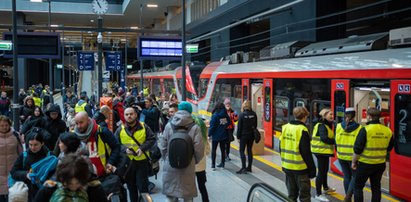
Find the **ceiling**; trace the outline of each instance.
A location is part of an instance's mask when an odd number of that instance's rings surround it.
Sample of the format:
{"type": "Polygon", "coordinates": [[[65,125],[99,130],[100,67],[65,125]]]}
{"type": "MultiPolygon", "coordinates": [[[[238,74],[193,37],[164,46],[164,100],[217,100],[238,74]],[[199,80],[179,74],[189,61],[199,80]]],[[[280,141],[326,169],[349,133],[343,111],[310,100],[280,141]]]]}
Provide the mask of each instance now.
{"type": "MultiPolygon", "coordinates": [[[[144,28],[152,28],[152,24],[159,23],[165,23],[166,17],[164,12],[170,12],[171,8],[176,8],[181,7],[181,0],[109,0],[109,10],[107,14],[103,16],[103,26],[106,27],[125,28],[134,27],[140,27],[139,21],[141,12],[142,23],[144,28]],[[158,8],[149,8],[145,6],[149,3],[152,4],[157,4],[158,8]],[[139,5],[143,5],[141,10],[139,5]]],[[[51,19],[51,24],[56,25],[62,25],[67,27],[72,26],[97,26],[97,20],[98,16],[92,13],[91,4],[92,0],[52,0],[51,19]]],[[[29,2],[29,0],[17,0],[17,11],[24,11],[26,22],[35,25],[47,25],[48,21],[48,2],[38,3],[29,2]]],[[[11,5],[3,2],[4,6],[0,2],[0,24],[6,25],[12,23],[12,17],[10,7],[11,5]]]]}

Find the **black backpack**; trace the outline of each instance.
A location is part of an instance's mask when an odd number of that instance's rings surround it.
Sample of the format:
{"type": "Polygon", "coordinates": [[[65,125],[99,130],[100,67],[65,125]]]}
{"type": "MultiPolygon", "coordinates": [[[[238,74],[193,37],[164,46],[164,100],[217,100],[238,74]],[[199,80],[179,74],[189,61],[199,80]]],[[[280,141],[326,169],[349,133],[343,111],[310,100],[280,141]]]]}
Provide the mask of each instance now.
{"type": "Polygon", "coordinates": [[[175,168],[179,168],[179,169],[188,167],[191,163],[194,152],[193,140],[192,139],[188,134],[191,129],[195,124],[194,122],[187,127],[178,127],[172,124],[171,125],[173,132],[170,139],[168,146],[168,156],[170,164],[171,167],[175,168]]]}

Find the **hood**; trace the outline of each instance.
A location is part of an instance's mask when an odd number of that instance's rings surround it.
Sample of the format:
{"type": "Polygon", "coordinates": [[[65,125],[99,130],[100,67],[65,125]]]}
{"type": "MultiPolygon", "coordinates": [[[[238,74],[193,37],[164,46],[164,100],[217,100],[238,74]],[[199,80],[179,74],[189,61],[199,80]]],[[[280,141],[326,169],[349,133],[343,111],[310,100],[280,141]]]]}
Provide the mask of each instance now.
{"type": "Polygon", "coordinates": [[[32,108],[33,106],[33,109],[35,105],[34,104],[34,100],[32,96],[27,96],[24,101],[24,105],[27,106],[29,106],[27,104],[28,100],[32,100],[33,104],[32,108]]]}
{"type": "Polygon", "coordinates": [[[227,110],[224,108],[220,109],[220,110],[216,112],[217,116],[221,117],[225,117],[227,113],[227,110]]]}
{"type": "Polygon", "coordinates": [[[106,117],[101,112],[97,111],[93,117],[94,120],[98,123],[105,122],[106,117]]]}
{"type": "Polygon", "coordinates": [[[58,116],[56,120],[61,120],[62,118],[61,109],[60,111],[60,106],[56,104],[51,105],[50,107],[45,113],[48,118],[50,118],[50,113],[53,112],[58,112],[58,116]]]}
{"type": "Polygon", "coordinates": [[[184,110],[180,110],[182,111],[177,111],[173,117],[171,121],[171,125],[172,124],[176,126],[187,126],[194,122],[194,121],[191,114],[188,112],[184,110]]]}

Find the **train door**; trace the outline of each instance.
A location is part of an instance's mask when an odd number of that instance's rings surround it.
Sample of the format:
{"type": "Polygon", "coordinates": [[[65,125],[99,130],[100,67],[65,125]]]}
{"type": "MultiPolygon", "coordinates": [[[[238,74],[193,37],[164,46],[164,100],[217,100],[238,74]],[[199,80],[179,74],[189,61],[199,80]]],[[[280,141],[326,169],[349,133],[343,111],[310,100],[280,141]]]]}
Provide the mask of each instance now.
{"type": "Polygon", "coordinates": [[[242,79],[242,103],[246,100],[250,100],[249,95],[249,79],[242,79]]]}
{"type": "Polygon", "coordinates": [[[273,104],[272,100],[273,84],[273,80],[271,79],[264,79],[263,82],[264,89],[263,90],[263,112],[264,110],[263,117],[263,124],[265,133],[265,146],[270,147],[268,148],[273,148],[273,119],[272,121],[273,114],[272,116],[273,111],[272,108],[273,104]]]}
{"type": "MultiPolygon", "coordinates": [[[[333,110],[334,114],[334,118],[337,123],[339,123],[343,121],[344,120],[344,116],[345,108],[349,106],[349,99],[350,81],[348,80],[331,80],[331,109],[333,110]]],[[[331,169],[332,171],[341,175],[343,174],[342,171],[341,167],[336,157],[332,157],[331,160],[331,169]]]]}
{"type": "Polygon", "coordinates": [[[390,154],[390,188],[391,194],[395,195],[407,201],[411,201],[411,197],[409,185],[411,184],[411,143],[411,80],[395,80],[391,81],[390,98],[391,102],[390,111],[391,116],[390,127],[394,134],[395,146],[393,150],[390,154]]]}
{"type": "Polygon", "coordinates": [[[262,127],[263,129],[263,117],[262,117],[264,113],[263,104],[263,87],[262,83],[252,83],[251,86],[251,99],[252,109],[256,112],[257,116],[257,128],[261,129],[262,127]]]}

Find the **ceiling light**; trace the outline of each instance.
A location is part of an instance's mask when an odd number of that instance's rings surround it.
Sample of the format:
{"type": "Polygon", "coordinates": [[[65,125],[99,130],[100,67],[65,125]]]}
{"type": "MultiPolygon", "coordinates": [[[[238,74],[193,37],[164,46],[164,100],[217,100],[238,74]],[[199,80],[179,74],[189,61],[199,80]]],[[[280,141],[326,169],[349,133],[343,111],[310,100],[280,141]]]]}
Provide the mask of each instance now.
{"type": "Polygon", "coordinates": [[[135,30],[139,28],[137,26],[133,26],[129,28],[135,30]]]}
{"type": "Polygon", "coordinates": [[[94,20],[92,19],[89,21],[92,23],[94,23],[94,20]]]}
{"type": "Polygon", "coordinates": [[[43,0],[30,0],[30,2],[43,2],[43,0]]]}
{"type": "Polygon", "coordinates": [[[50,25],[50,27],[60,27],[60,25],[57,25],[54,24],[50,25]]]}
{"type": "Polygon", "coordinates": [[[147,7],[152,8],[157,8],[159,6],[156,4],[147,4],[147,7]]]}

